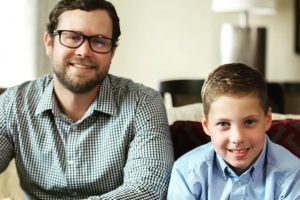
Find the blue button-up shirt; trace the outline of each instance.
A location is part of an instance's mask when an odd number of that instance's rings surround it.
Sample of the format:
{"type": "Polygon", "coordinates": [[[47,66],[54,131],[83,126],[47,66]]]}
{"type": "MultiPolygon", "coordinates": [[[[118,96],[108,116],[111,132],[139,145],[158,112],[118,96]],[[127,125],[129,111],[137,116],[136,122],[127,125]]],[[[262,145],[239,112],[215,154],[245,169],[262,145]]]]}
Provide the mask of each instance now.
{"type": "Polygon", "coordinates": [[[162,199],[166,194],[173,161],[173,155],[172,148],[164,103],[159,93],[151,89],[120,77],[109,75],[103,82],[99,94],[81,119],[75,122],[70,119],[61,112],[53,91],[53,77],[49,76],[8,89],[0,97],[0,173],[6,168],[10,160],[15,159],[21,186],[29,199],[133,199],[162,199]]]}
{"type": "Polygon", "coordinates": [[[222,158],[217,155],[213,149],[211,143],[206,144],[195,149],[184,155],[175,162],[172,172],[168,195],[168,200],[258,200],[278,200],[282,199],[291,200],[300,200],[300,162],[299,158],[295,156],[287,150],[269,140],[268,136],[266,136],[265,145],[260,155],[253,165],[245,172],[238,177],[225,162],[222,158]]]}

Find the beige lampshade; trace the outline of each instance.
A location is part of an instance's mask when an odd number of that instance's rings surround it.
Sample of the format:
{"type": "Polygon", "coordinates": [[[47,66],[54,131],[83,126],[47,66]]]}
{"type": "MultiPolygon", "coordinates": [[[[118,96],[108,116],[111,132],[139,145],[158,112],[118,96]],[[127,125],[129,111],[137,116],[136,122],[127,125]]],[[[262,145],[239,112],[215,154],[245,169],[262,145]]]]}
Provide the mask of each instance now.
{"type": "Polygon", "coordinates": [[[275,14],[276,8],[276,1],[278,0],[212,0],[212,10],[216,12],[250,12],[256,14],[261,14],[266,15],[271,14],[275,14]]]}

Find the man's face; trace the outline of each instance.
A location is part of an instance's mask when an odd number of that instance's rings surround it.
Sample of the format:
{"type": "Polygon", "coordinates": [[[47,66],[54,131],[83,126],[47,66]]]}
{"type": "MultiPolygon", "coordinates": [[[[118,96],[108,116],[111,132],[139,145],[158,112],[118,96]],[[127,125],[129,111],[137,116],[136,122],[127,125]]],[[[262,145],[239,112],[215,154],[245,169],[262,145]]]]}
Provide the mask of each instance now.
{"type": "Polygon", "coordinates": [[[248,169],[256,160],[263,148],[265,139],[265,133],[269,128],[271,124],[271,110],[265,115],[258,98],[254,95],[240,96],[234,96],[220,96],[210,104],[210,109],[207,120],[203,115],[203,121],[202,121],[205,131],[211,138],[212,144],[217,154],[221,156],[228,165],[239,175],[248,169]]]}
{"type": "MultiPolygon", "coordinates": [[[[55,76],[54,83],[56,87],[63,87],[75,93],[84,93],[98,87],[108,73],[111,62],[115,49],[111,52],[104,54],[96,53],[92,51],[87,40],[78,48],[72,48],[66,47],[60,44],[58,34],[52,37],[46,33],[45,36],[45,44],[47,53],[51,59],[55,76]]],[[[88,36],[97,35],[106,36],[104,37],[112,38],[112,22],[110,17],[105,10],[95,10],[87,12],[80,10],[71,10],[63,12],[59,18],[59,22],[57,30],[69,30],[78,32],[88,36]]]]}

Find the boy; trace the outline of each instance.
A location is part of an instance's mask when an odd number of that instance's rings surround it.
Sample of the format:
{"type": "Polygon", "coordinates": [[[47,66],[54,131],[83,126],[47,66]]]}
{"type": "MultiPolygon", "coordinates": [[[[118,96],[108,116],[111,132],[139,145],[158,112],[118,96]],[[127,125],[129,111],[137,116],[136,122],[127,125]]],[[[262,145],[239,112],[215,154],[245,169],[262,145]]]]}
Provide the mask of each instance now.
{"type": "Polygon", "coordinates": [[[268,105],[266,83],[262,76],[255,70],[243,64],[237,63],[222,65],[211,73],[205,82],[202,89],[202,96],[204,111],[202,118],[202,123],[205,133],[211,137],[211,142],[202,146],[196,148],[183,156],[176,161],[173,167],[168,193],[168,199],[175,200],[180,200],[205,199],[209,200],[248,199],[271,200],[286,199],[291,200],[300,199],[300,160],[286,149],[272,142],[265,133],[270,127],[272,122],[271,113],[271,109],[268,105]]]}

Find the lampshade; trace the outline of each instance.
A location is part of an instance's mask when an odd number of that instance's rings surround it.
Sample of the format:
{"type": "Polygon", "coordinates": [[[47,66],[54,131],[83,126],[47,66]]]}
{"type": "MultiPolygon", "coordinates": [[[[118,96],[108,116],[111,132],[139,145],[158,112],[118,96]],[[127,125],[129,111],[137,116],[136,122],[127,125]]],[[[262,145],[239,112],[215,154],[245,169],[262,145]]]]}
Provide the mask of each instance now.
{"type": "Polygon", "coordinates": [[[262,14],[266,15],[271,14],[275,14],[276,6],[276,0],[212,0],[212,10],[216,12],[250,12],[256,14],[262,14]]]}

